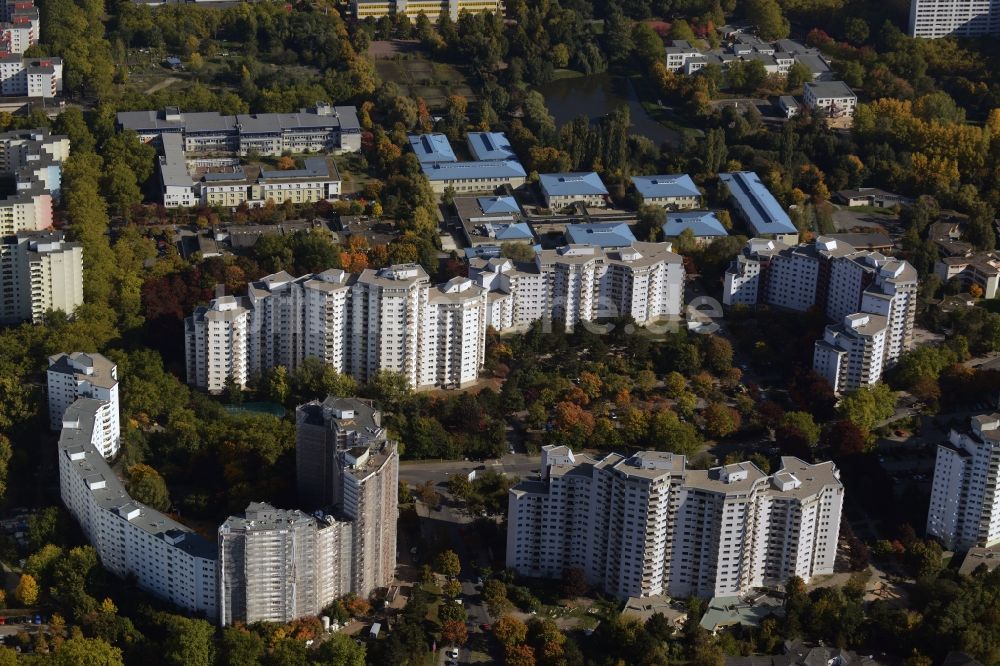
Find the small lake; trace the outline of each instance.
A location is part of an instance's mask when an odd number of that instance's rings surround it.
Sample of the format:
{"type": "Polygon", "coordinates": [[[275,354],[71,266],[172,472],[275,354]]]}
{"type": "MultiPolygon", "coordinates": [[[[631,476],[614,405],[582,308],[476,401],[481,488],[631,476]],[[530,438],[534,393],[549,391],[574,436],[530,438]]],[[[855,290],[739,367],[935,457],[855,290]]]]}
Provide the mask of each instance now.
{"type": "Polygon", "coordinates": [[[594,121],[610,113],[623,104],[629,107],[632,124],[631,130],[633,134],[646,136],[658,145],[666,143],[676,146],[680,138],[677,132],[662,125],[649,116],[641,105],[630,81],[623,77],[616,77],[606,73],[552,81],[539,89],[544,96],[549,110],[555,119],[557,126],[561,126],[584,114],[594,121]]]}

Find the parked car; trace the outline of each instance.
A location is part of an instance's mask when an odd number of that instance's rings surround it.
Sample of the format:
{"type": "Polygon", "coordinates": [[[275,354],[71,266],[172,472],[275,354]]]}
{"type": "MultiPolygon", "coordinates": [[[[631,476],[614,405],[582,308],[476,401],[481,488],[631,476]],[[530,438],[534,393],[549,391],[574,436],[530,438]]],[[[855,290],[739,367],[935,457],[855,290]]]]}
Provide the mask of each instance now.
{"type": "Polygon", "coordinates": [[[459,652],[457,648],[452,648],[446,651],[446,655],[448,658],[457,660],[459,656],[459,652]]]}

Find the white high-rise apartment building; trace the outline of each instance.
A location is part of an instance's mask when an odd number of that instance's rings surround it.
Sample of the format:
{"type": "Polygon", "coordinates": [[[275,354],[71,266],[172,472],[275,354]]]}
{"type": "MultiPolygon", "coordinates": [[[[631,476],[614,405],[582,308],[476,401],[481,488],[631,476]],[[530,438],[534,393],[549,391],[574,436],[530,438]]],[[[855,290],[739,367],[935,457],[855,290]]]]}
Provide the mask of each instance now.
{"type": "Polygon", "coordinates": [[[398,509],[398,452],[396,441],[387,441],[349,449],[341,453],[341,503],[339,508],[353,523],[353,566],[351,590],[366,599],[374,590],[390,585],[395,574],[398,509]]]}
{"type": "Polygon", "coordinates": [[[353,398],[330,397],[321,402],[317,400],[298,407],[296,411],[296,457],[298,488],[301,501],[324,510],[333,509],[351,521],[353,529],[351,554],[350,591],[366,598],[373,590],[390,585],[395,572],[398,475],[398,452],[396,442],[387,440],[381,424],[381,415],[373,403],[353,398]]]}
{"type": "Polygon", "coordinates": [[[466,278],[457,277],[430,289],[423,325],[419,386],[465,386],[475,381],[484,362],[488,307],[486,290],[466,278]]]}
{"type": "Polygon", "coordinates": [[[403,373],[412,387],[465,386],[476,380],[483,362],[488,303],[485,290],[464,277],[433,288],[425,271],[416,263],[351,274],[335,269],[296,278],[283,271],[250,283],[246,299],[218,298],[209,308],[199,308],[187,321],[188,382],[213,392],[221,391],[229,372],[244,386],[247,377],[281,365],[292,371],[306,358],[315,356],[339,372],[351,374],[360,381],[368,381],[381,370],[403,373]],[[208,344],[208,326],[216,326],[217,345],[208,344]],[[233,339],[229,346],[222,345],[226,333],[233,339]]]}
{"type": "Polygon", "coordinates": [[[247,624],[260,621],[286,623],[302,617],[318,615],[328,605],[350,591],[352,524],[329,515],[309,515],[297,510],[279,510],[265,503],[250,503],[243,516],[231,516],[218,529],[219,562],[219,621],[224,627],[238,621],[247,624]]]}
{"type": "Polygon", "coordinates": [[[66,241],[62,232],[22,232],[3,238],[0,242],[0,325],[28,321],[40,324],[49,310],[59,310],[71,315],[83,301],[83,244],[66,241]]]}
{"type": "Polygon", "coordinates": [[[911,0],[909,23],[909,34],[914,37],[937,38],[953,35],[959,37],[978,37],[1000,34],[1000,0],[911,0]]]}
{"type": "Polygon", "coordinates": [[[0,94],[7,96],[51,99],[56,97],[63,91],[63,60],[57,57],[25,58],[17,54],[0,56],[0,94]]]}
{"type": "Polygon", "coordinates": [[[887,334],[887,320],[884,316],[862,312],[845,316],[842,324],[826,327],[823,339],[816,342],[814,352],[814,370],[825,378],[837,394],[848,392],[876,383],[882,374],[887,334]]]}
{"type": "Polygon", "coordinates": [[[225,389],[227,380],[231,378],[238,386],[245,387],[249,376],[248,357],[248,342],[250,335],[250,310],[244,306],[243,300],[230,296],[223,296],[213,300],[210,306],[197,308],[194,314],[185,320],[185,344],[187,377],[188,383],[207,389],[211,393],[220,393],[225,389]]]}
{"type": "Polygon", "coordinates": [[[526,576],[559,577],[568,568],[581,568],[589,583],[619,597],[666,595],[739,596],[757,587],[779,585],[796,575],[806,580],[833,572],[844,489],[834,463],[809,464],[793,457],[782,457],[782,469],[770,477],[748,462],[706,470],[687,470],[683,456],[653,451],[641,452],[627,458],[613,453],[598,461],[563,447],[543,447],[541,480],[523,482],[510,491],[508,520],[507,565],[526,576]]]}
{"type": "Polygon", "coordinates": [[[368,381],[380,371],[390,371],[404,374],[411,386],[419,386],[420,330],[429,295],[429,277],[422,267],[416,264],[406,264],[376,270],[367,269],[361,273],[351,290],[352,301],[351,374],[359,381],[368,381]]]}
{"type": "Polygon", "coordinates": [[[295,369],[304,357],[304,293],[301,282],[305,279],[296,279],[285,271],[263,277],[260,281],[249,283],[247,296],[251,315],[250,329],[252,333],[248,338],[248,351],[249,355],[248,370],[252,373],[258,373],[265,369],[283,366],[290,371],[295,369]]]}
{"type": "Polygon", "coordinates": [[[752,307],[765,300],[767,292],[767,270],[771,260],[790,246],[776,240],[755,238],[750,240],[726,271],[724,281],[723,303],[728,306],[741,305],[752,307]]]}
{"type": "Polygon", "coordinates": [[[58,450],[61,500],[79,524],[89,543],[94,547],[103,566],[120,578],[133,577],[140,588],[191,613],[201,613],[214,621],[217,607],[217,546],[162,513],[131,499],[124,487],[97,448],[102,436],[98,422],[105,402],[91,398],[79,398],[64,411],[58,450]]]}
{"type": "Polygon", "coordinates": [[[104,458],[111,459],[118,452],[120,444],[120,420],[117,366],[101,354],[75,352],[68,354],[59,354],[49,357],[49,366],[47,372],[47,386],[50,426],[54,432],[63,428],[63,416],[68,407],[79,398],[91,398],[103,403],[98,410],[94,431],[94,445],[104,458]]]}
{"type": "Polygon", "coordinates": [[[551,318],[562,321],[569,330],[581,321],[630,316],[641,326],[660,319],[680,316],[685,276],[682,257],[672,252],[670,243],[633,242],[630,246],[608,249],[590,245],[570,245],[538,253],[533,265],[517,266],[507,258],[470,260],[469,277],[489,292],[488,324],[499,331],[524,330],[537,320],[551,318]]]}
{"type": "Polygon", "coordinates": [[[305,295],[305,356],[318,358],[342,374],[348,372],[350,321],[350,275],[338,269],[331,269],[314,275],[303,283],[305,295]]]}
{"type": "Polygon", "coordinates": [[[828,318],[839,324],[827,327],[823,340],[817,341],[814,353],[814,368],[827,378],[837,392],[849,391],[879,381],[884,368],[891,367],[912,344],[918,284],[917,272],[908,262],[871,251],[858,250],[846,243],[829,237],[820,236],[813,243],[791,247],[762,239],[752,239],[728,269],[724,278],[724,304],[753,306],[762,303],[789,310],[803,312],[815,307],[823,307],[828,318]],[[874,349],[881,356],[877,359],[869,358],[874,349]]]}
{"type": "Polygon", "coordinates": [[[353,448],[383,442],[387,437],[381,423],[381,414],[373,402],[356,398],[344,398],[328,396],[324,401],[315,400],[296,407],[296,466],[299,501],[308,508],[328,508],[340,503],[340,471],[339,452],[353,448]]]}
{"type": "Polygon", "coordinates": [[[947,442],[938,445],[926,532],[941,539],[946,549],[960,551],[975,547],[990,547],[1000,544],[1000,413],[971,417],[971,429],[966,431],[952,430],[947,442]]]}

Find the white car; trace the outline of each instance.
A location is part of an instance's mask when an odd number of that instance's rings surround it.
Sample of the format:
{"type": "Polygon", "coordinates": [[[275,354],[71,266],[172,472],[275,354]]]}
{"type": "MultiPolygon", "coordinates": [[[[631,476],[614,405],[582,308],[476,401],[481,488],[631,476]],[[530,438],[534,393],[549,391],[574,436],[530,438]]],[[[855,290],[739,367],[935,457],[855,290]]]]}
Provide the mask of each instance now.
{"type": "Polygon", "coordinates": [[[446,652],[446,654],[448,658],[457,660],[459,656],[459,652],[457,648],[452,648],[446,652]]]}

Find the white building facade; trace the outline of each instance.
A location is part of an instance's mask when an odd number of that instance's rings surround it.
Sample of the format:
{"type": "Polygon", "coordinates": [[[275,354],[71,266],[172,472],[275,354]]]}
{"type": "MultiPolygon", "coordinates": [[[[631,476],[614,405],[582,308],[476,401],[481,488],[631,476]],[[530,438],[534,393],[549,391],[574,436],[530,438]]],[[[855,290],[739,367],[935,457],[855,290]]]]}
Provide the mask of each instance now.
{"type": "Polygon", "coordinates": [[[627,458],[613,453],[598,461],[572,452],[567,447],[543,447],[541,481],[524,481],[510,491],[508,520],[507,565],[525,576],[561,577],[567,568],[581,568],[589,583],[617,597],[674,596],[739,596],[759,587],[781,585],[794,575],[809,579],[833,572],[843,498],[838,469],[831,463],[811,465],[792,457],[784,457],[780,471],[769,477],[751,463],[740,463],[708,470],[687,470],[684,457],[651,450],[627,458]]]}
{"type": "Polygon", "coordinates": [[[606,249],[591,245],[570,245],[538,252],[532,265],[517,265],[505,258],[470,260],[469,277],[491,294],[488,324],[500,332],[525,329],[539,319],[559,319],[569,330],[582,321],[631,316],[639,326],[681,315],[685,275],[682,258],[673,252],[669,243],[634,242],[626,247],[606,249]]]}
{"type": "Polygon", "coordinates": [[[48,57],[42,58],[25,58],[17,54],[0,57],[0,95],[15,97],[26,97],[50,99],[58,96],[63,90],[63,63],[61,58],[48,57]]]}
{"type": "Polygon", "coordinates": [[[318,358],[338,371],[367,382],[381,370],[402,373],[412,387],[464,387],[475,381],[484,361],[488,303],[486,290],[464,277],[432,287],[425,271],[417,264],[408,264],[351,274],[335,269],[296,278],[283,271],[250,283],[247,298],[221,297],[186,320],[187,383],[218,393],[231,375],[244,387],[249,377],[279,366],[293,371],[308,357],[318,358]]]}
{"type": "Polygon", "coordinates": [[[727,270],[724,280],[723,303],[729,306],[765,304],[802,313],[814,307],[821,308],[836,325],[827,327],[824,338],[816,343],[814,351],[814,369],[827,378],[837,392],[848,391],[879,381],[884,369],[892,366],[913,343],[918,282],[916,270],[908,262],[868,250],[857,250],[845,242],[821,235],[813,243],[789,247],[770,240],[752,239],[727,270]],[[873,353],[878,353],[880,358],[866,358],[873,353]]]}
{"type": "Polygon", "coordinates": [[[228,295],[213,300],[209,307],[202,306],[196,309],[194,314],[185,320],[185,344],[187,377],[188,383],[205,389],[212,393],[221,393],[230,379],[238,386],[245,387],[249,377],[249,365],[250,311],[243,300],[228,295]]]}
{"type": "Polygon", "coordinates": [[[120,415],[117,370],[117,366],[101,354],[75,352],[68,354],[59,354],[49,357],[49,366],[47,372],[47,387],[50,427],[54,431],[59,431],[63,426],[63,416],[68,407],[79,398],[89,398],[100,401],[103,405],[97,410],[94,445],[103,457],[110,460],[117,454],[120,446],[120,415]]]}
{"type": "Polygon", "coordinates": [[[971,417],[970,429],[961,431],[952,429],[947,442],[938,445],[927,523],[927,533],[940,539],[947,550],[962,551],[975,547],[987,548],[1000,544],[1000,440],[1000,413],[971,417]]]}
{"type": "Polygon", "coordinates": [[[1000,3],[995,0],[911,0],[909,19],[909,36],[933,39],[948,36],[973,38],[1000,34],[1000,3]]]}
{"type": "Polygon", "coordinates": [[[352,524],[329,515],[309,515],[297,510],[279,510],[265,503],[251,503],[242,516],[231,516],[218,529],[219,562],[219,621],[224,627],[240,621],[245,624],[261,621],[287,623],[299,618],[319,615],[325,607],[351,591],[350,585],[352,524]]]}
{"type": "Polygon", "coordinates": [[[5,237],[0,244],[0,323],[9,324],[27,321],[40,324],[49,310],[61,310],[70,316],[83,301],[83,246],[79,243],[66,241],[62,232],[19,232],[14,235],[5,237]]]}
{"type": "Polygon", "coordinates": [[[887,331],[887,319],[883,316],[866,313],[856,313],[845,316],[842,324],[826,328],[823,339],[816,342],[814,350],[814,370],[825,378],[837,394],[853,391],[874,384],[881,378],[885,354],[887,331]]]}

